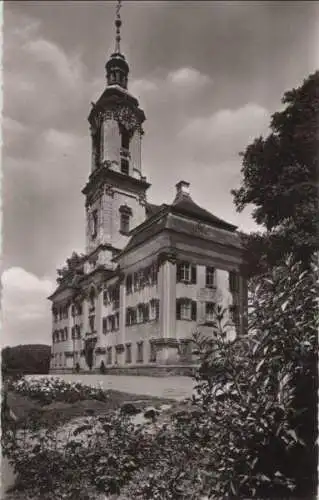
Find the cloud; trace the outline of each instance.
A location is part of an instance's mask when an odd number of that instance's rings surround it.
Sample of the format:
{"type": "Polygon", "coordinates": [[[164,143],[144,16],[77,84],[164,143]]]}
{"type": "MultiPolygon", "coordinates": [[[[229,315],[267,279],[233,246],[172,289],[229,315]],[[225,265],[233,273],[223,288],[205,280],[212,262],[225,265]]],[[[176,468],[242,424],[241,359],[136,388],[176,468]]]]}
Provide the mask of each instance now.
{"type": "Polygon", "coordinates": [[[212,82],[209,76],[203,74],[193,68],[183,67],[169,73],[167,77],[167,81],[172,84],[181,87],[189,88],[191,87],[195,88],[201,87],[207,84],[212,82]]]}
{"type": "Polygon", "coordinates": [[[36,63],[44,63],[53,69],[54,74],[65,84],[71,88],[76,88],[80,82],[82,84],[83,76],[83,68],[80,57],[79,55],[73,55],[72,57],[68,57],[64,51],[56,45],[49,41],[41,38],[34,41],[32,40],[25,43],[25,44],[22,48],[27,54],[27,56],[31,56],[36,63]]]}
{"type": "Polygon", "coordinates": [[[144,96],[145,93],[155,91],[159,89],[158,83],[154,81],[146,79],[136,79],[138,80],[133,80],[129,85],[129,90],[133,95],[140,96],[144,96]]]}
{"type": "Polygon", "coordinates": [[[244,106],[237,109],[222,109],[211,115],[191,119],[178,134],[179,138],[187,148],[192,149],[192,153],[198,160],[219,159],[235,156],[256,137],[261,134],[267,132],[270,118],[269,113],[266,109],[259,105],[254,103],[249,103],[244,106]]]}
{"type": "Polygon", "coordinates": [[[46,297],[53,291],[54,286],[52,282],[45,278],[40,278],[20,267],[12,267],[4,271],[2,275],[2,333],[1,340],[3,346],[29,343],[33,344],[38,343],[50,343],[51,335],[51,325],[50,304],[46,297]]]}
{"type": "Polygon", "coordinates": [[[68,125],[68,117],[72,117],[78,110],[87,88],[87,77],[86,68],[82,60],[81,53],[76,49],[70,49],[66,50],[57,43],[44,38],[41,34],[42,26],[40,22],[9,8],[6,12],[5,32],[3,49],[4,87],[4,114],[12,119],[29,126],[35,126],[42,127],[47,125],[48,121],[60,121],[63,110],[67,109],[68,113],[64,117],[64,123],[68,125]],[[7,26],[16,26],[11,31],[7,26]]]}

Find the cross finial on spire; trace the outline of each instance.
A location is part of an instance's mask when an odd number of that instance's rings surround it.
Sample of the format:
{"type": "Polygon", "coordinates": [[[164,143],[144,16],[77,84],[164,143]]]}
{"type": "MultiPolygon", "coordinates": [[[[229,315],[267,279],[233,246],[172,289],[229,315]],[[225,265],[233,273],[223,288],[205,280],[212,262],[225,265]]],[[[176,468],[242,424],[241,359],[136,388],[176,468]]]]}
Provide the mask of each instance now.
{"type": "Polygon", "coordinates": [[[116,30],[116,36],[115,53],[120,53],[120,40],[121,42],[120,30],[122,23],[120,15],[120,12],[122,0],[118,0],[117,4],[116,13],[116,18],[115,22],[116,30]]]}

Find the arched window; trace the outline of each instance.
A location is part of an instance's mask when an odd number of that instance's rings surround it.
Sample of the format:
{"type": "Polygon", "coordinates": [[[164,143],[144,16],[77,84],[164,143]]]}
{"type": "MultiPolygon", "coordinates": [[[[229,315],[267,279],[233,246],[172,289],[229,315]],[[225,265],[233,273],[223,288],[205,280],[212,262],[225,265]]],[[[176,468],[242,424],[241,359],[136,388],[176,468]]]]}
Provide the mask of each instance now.
{"type": "Polygon", "coordinates": [[[125,213],[121,213],[120,225],[120,229],[121,233],[126,234],[128,234],[130,230],[130,217],[129,215],[125,213]]]}

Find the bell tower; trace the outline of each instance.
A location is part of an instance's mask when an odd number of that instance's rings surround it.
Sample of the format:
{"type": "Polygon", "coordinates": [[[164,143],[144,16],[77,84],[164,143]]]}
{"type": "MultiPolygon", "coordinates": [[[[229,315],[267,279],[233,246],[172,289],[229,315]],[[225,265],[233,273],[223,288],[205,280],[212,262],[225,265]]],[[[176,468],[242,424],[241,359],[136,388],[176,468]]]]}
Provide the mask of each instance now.
{"type": "Polygon", "coordinates": [[[91,133],[92,147],[91,172],[87,183],[82,192],[86,198],[86,252],[90,254],[99,248],[107,249],[106,267],[112,267],[111,258],[127,245],[130,230],[143,222],[146,216],[146,192],[150,185],[142,174],[141,155],[141,147],[143,132],[142,126],[145,120],[145,115],[136,98],[129,93],[128,86],[129,65],[121,52],[120,43],[121,39],[120,32],[122,22],[120,16],[121,0],[118,0],[115,24],[116,30],[115,49],[106,64],[106,88],[96,103],[92,103],[92,108],[88,118],[91,133]]]}

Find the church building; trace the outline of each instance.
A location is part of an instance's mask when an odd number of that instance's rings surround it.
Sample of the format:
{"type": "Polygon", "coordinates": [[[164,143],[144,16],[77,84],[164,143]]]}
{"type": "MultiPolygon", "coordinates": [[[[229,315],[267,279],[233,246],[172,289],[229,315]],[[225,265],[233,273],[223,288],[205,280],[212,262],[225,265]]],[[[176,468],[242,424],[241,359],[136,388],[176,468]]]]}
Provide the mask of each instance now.
{"type": "Polygon", "coordinates": [[[190,184],[182,179],[176,185],[176,195],[170,204],[155,205],[150,202],[147,195],[150,183],[143,174],[141,155],[145,116],[137,100],[128,90],[129,66],[120,49],[120,35],[121,19],[117,12],[116,24],[116,49],[106,64],[106,87],[97,102],[93,104],[88,118],[92,142],[91,171],[83,191],[86,211],[86,247],[84,255],[72,255],[67,271],[58,279],[58,287],[49,298],[52,303],[52,330],[51,373],[105,369],[108,373],[127,372],[132,373],[150,368],[191,366],[197,362],[192,352],[192,336],[195,331],[212,336],[215,306],[220,305],[225,308],[227,317],[232,325],[231,334],[243,334],[247,295],[245,279],[240,275],[243,253],[240,235],[235,226],[217,217],[197,204],[192,198],[190,184]]]}

